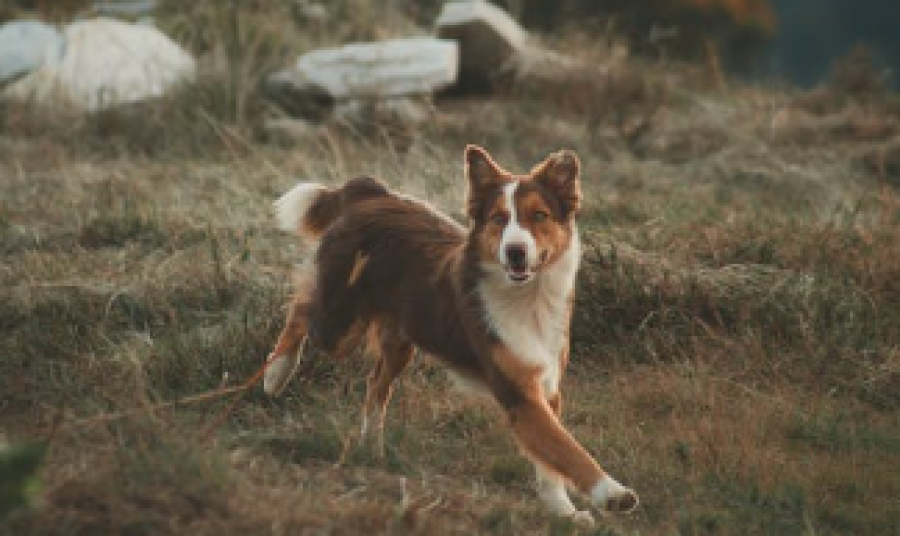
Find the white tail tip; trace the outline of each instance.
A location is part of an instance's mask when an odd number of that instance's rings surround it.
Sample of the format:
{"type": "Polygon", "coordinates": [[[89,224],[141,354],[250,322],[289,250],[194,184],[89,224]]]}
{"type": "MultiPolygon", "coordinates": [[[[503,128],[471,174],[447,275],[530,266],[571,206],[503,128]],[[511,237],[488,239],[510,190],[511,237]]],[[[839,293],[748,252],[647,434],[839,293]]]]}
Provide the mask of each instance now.
{"type": "Polygon", "coordinates": [[[301,233],[303,221],[307,212],[319,195],[328,189],[323,185],[311,182],[298,184],[274,202],[279,228],[285,231],[293,233],[301,233]]]}

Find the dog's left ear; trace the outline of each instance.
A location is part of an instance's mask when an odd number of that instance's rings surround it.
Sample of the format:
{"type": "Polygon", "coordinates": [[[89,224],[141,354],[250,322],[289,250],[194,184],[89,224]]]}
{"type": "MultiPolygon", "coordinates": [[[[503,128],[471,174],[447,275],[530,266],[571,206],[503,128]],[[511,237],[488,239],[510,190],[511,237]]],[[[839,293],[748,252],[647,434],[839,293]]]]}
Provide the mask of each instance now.
{"type": "Polygon", "coordinates": [[[569,150],[563,150],[552,154],[540,163],[532,173],[535,180],[556,194],[560,200],[563,212],[563,218],[567,219],[577,214],[580,209],[582,196],[580,184],[581,163],[576,154],[569,150]]]}

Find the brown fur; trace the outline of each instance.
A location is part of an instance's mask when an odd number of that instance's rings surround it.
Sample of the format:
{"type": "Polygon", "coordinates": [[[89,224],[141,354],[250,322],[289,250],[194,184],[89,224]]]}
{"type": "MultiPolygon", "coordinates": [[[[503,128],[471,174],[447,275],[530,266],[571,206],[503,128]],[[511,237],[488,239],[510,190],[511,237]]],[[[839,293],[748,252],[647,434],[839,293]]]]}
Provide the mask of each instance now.
{"type": "Polygon", "coordinates": [[[503,345],[498,345],[493,354],[493,359],[503,373],[512,381],[523,396],[523,400],[515,406],[507,409],[512,428],[520,447],[529,458],[567,479],[581,491],[587,493],[598,480],[605,474],[591,457],[563,427],[559,420],[561,409],[561,399],[559,395],[553,396],[554,404],[550,403],[544,395],[538,379],[539,371],[536,367],[522,364],[517,357],[508,352],[503,345]]]}
{"type": "MultiPolygon", "coordinates": [[[[465,160],[469,185],[466,208],[471,221],[468,231],[422,203],[392,194],[381,182],[370,178],[354,179],[339,189],[321,193],[309,209],[301,228],[322,235],[315,259],[315,280],[310,290],[296,296],[275,353],[292,352],[306,335],[312,347],[334,353],[363,330],[367,331],[368,351],[376,360],[369,377],[364,413],[380,430],[395,378],[408,366],[416,348],[433,356],[460,375],[483,385],[506,412],[517,441],[526,455],[586,493],[606,474],[560,423],[562,396],[545,392],[541,382],[543,368],[515,356],[485,322],[485,307],[478,289],[485,274],[481,265],[493,258],[503,229],[490,219],[507,209],[501,188],[511,180],[521,181],[515,207],[524,227],[536,238],[544,265],[554,263],[570,245],[573,231],[572,221],[581,205],[577,158],[570,152],[555,153],[527,175],[516,176],[499,168],[482,148],[468,147],[465,160]]],[[[559,358],[560,375],[568,360],[568,335],[559,358]]]]}

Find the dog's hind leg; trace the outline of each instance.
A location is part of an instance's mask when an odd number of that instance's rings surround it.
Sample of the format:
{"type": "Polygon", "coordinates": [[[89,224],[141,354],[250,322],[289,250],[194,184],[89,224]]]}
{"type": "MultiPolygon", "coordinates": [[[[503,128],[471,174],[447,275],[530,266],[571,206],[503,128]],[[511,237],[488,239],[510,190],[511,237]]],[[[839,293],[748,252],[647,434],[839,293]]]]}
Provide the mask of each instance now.
{"type": "Polygon", "coordinates": [[[268,357],[269,362],[265,371],[263,383],[265,392],[275,397],[281,393],[295,372],[299,363],[308,328],[309,300],[307,292],[300,292],[291,300],[285,326],[280,334],[274,350],[268,357]]]}
{"type": "Polygon", "coordinates": [[[364,440],[370,434],[375,433],[375,448],[379,456],[383,457],[385,452],[384,439],[384,427],[386,412],[392,393],[394,380],[403,372],[414,357],[414,347],[407,337],[401,333],[394,327],[388,324],[376,322],[370,326],[367,339],[367,352],[375,358],[375,363],[367,379],[367,392],[362,411],[362,421],[361,434],[364,440]]]}

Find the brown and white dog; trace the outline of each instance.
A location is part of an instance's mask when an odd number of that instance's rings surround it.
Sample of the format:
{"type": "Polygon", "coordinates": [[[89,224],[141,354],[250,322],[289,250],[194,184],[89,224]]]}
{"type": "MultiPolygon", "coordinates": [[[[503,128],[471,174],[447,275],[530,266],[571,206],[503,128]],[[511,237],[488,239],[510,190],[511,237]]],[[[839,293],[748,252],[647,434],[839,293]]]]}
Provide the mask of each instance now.
{"type": "Polygon", "coordinates": [[[576,510],[567,493],[567,484],[586,494],[594,504],[607,511],[631,511],[638,503],[637,495],[607,474],[561,424],[560,381],[569,357],[569,325],[574,282],[580,259],[580,244],[575,221],[581,203],[580,164],[574,153],[565,150],[551,155],[524,176],[502,170],[481,147],[467,146],[464,159],[468,188],[466,210],[470,223],[467,229],[422,202],[396,194],[375,178],[357,178],[334,190],[312,183],[300,183],[276,202],[281,228],[318,242],[312,285],[299,291],[291,303],[286,325],[271,356],[265,379],[265,391],[277,395],[290,377],[305,346],[336,353],[366,337],[367,351],[377,359],[368,381],[363,413],[363,434],[375,432],[381,445],[385,414],[394,380],[413,359],[415,347],[439,360],[464,381],[485,389],[505,411],[520,448],[536,467],[539,496],[555,513],[590,520],[590,513],[576,510]]]}

